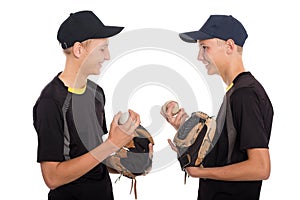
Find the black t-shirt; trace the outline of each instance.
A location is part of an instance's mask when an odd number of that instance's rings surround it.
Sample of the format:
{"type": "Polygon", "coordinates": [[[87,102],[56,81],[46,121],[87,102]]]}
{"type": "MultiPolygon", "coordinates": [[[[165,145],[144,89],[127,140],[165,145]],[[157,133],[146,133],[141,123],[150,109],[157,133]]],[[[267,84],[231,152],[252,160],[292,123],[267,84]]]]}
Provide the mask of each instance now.
{"type": "MultiPolygon", "coordinates": [[[[42,91],[33,109],[33,116],[34,124],[38,137],[38,141],[37,162],[49,161],[62,162],[83,155],[97,146],[102,143],[102,135],[107,133],[104,109],[105,97],[102,88],[93,82],[88,80],[86,88],[80,94],[69,92],[68,89],[58,77],[59,73],[42,91]]],[[[103,197],[112,196],[111,183],[107,169],[105,165],[101,163],[78,179],[62,187],[65,188],[69,185],[91,181],[96,183],[98,181],[101,186],[107,188],[103,191],[109,192],[97,198],[103,197]]]]}
{"type": "MultiPolygon", "coordinates": [[[[233,82],[237,89],[231,94],[230,101],[234,126],[237,132],[236,139],[231,159],[231,164],[247,160],[247,149],[256,148],[268,148],[271,131],[273,116],[273,108],[270,99],[262,86],[253,76],[250,72],[243,72],[237,76],[233,82]],[[255,83],[250,85],[252,86],[238,88],[237,85],[250,78],[255,83]]],[[[227,200],[255,200],[259,199],[262,181],[223,181],[207,179],[200,179],[198,195],[198,200],[209,200],[214,199],[227,200]]],[[[227,165],[228,141],[228,136],[225,119],[225,122],[219,139],[215,146],[205,159],[203,163],[204,167],[215,167],[227,165]]]]}

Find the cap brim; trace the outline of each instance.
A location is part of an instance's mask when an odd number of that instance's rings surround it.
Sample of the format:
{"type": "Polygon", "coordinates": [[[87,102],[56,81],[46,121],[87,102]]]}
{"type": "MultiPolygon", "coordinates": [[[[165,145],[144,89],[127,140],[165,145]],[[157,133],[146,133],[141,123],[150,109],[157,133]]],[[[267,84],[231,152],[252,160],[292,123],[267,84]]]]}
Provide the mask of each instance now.
{"type": "Polygon", "coordinates": [[[105,26],[105,28],[102,28],[101,31],[95,34],[94,38],[108,38],[118,34],[119,33],[124,29],[124,27],[112,26],[105,26]]]}
{"type": "Polygon", "coordinates": [[[179,36],[183,41],[191,43],[196,43],[198,39],[199,40],[204,40],[214,38],[214,37],[203,32],[199,30],[200,31],[194,31],[190,32],[180,33],[179,36]]]}

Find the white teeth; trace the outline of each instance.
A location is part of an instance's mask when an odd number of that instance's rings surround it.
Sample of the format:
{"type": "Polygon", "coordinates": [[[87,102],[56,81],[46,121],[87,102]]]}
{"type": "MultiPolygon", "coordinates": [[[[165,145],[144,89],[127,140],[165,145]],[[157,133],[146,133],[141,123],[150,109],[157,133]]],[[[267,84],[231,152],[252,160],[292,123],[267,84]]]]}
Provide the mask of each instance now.
{"type": "Polygon", "coordinates": [[[206,66],[210,64],[207,62],[201,62],[206,66]]]}

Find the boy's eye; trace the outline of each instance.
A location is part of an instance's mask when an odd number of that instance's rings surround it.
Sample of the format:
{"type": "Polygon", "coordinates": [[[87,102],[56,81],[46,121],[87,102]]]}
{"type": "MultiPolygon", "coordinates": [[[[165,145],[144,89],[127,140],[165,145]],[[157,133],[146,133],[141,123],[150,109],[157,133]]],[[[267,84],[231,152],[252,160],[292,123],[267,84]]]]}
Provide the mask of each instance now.
{"type": "Polygon", "coordinates": [[[208,47],[203,45],[199,45],[201,46],[199,48],[205,51],[208,47]]]}

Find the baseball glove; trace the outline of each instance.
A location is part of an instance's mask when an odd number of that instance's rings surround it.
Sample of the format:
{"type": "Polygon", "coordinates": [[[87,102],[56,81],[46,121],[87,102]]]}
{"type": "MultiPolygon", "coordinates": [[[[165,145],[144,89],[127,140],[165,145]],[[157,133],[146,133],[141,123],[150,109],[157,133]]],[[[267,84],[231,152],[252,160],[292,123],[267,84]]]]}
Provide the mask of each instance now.
{"type": "Polygon", "coordinates": [[[183,125],[179,129],[174,137],[173,142],[177,148],[178,152],[178,158],[182,170],[185,171],[185,168],[189,166],[201,166],[202,163],[205,157],[213,147],[215,143],[218,138],[215,137],[216,127],[216,122],[213,118],[202,112],[198,111],[193,113],[189,119],[185,121],[183,125]]]}
{"type": "Polygon", "coordinates": [[[122,148],[112,155],[105,160],[105,164],[116,171],[120,174],[119,180],[123,176],[132,179],[131,192],[134,187],[135,197],[137,200],[136,183],[136,176],[144,175],[148,174],[151,170],[152,166],[152,156],[149,151],[149,145],[151,142],[154,146],[154,141],[151,135],[144,127],[140,125],[135,131],[133,139],[122,148]]]}

